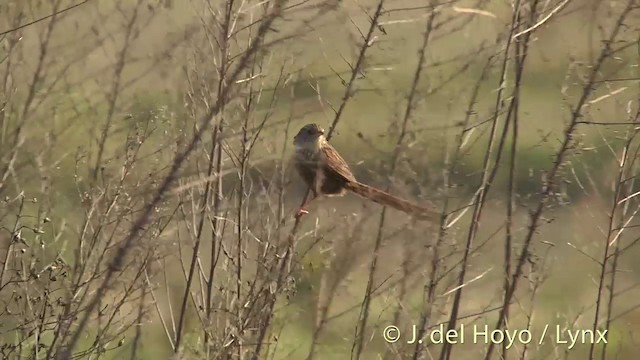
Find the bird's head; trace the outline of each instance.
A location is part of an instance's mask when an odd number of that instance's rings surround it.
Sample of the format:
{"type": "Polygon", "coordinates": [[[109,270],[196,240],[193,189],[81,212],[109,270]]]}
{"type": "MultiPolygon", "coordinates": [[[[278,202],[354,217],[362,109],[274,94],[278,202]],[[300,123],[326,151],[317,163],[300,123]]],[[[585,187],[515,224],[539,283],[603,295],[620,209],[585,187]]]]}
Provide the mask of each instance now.
{"type": "Polygon", "coordinates": [[[320,147],[326,140],[324,136],[324,130],[318,124],[313,123],[305,125],[301,128],[294,138],[294,145],[299,148],[316,149],[320,147]]]}

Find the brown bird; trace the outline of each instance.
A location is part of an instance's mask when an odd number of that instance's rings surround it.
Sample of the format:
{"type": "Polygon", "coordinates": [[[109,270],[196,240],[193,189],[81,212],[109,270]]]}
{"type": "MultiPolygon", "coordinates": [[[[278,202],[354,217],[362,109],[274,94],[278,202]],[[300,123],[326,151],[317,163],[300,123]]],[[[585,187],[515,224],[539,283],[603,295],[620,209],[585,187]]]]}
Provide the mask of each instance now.
{"type": "Polygon", "coordinates": [[[346,162],[328,142],[324,135],[324,130],[316,124],[308,124],[301,128],[294,138],[295,152],[294,159],[295,167],[302,178],[312,191],[312,198],[302,204],[296,215],[298,217],[309,212],[304,208],[310,201],[321,195],[332,196],[342,196],[349,191],[380,204],[391,207],[409,214],[417,218],[439,222],[441,216],[439,212],[434,209],[420,206],[392,195],[386,192],[357,181],[346,162]]]}

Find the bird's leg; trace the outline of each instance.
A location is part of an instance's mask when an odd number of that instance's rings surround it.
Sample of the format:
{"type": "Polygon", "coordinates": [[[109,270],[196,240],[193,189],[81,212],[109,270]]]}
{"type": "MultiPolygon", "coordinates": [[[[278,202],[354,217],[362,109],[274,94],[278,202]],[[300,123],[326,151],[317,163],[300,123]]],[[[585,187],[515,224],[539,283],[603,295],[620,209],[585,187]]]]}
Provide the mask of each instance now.
{"type": "Polygon", "coordinates": [[[309,203],[317,197],[317,195],[315,191],[311,190],[307,195],[308,196],[305,196],[303,201],[296,213],[295,218],[299,218],[304,215],[309,213],[305,208],[309,203]]]}
{"type": "Polygon", "coordinates": [[[302,217],[304,215],[308,214],[309,212],[305,209],[302,207],[300,207],[296,213],[295,217],[298,218],[302,217]]]}

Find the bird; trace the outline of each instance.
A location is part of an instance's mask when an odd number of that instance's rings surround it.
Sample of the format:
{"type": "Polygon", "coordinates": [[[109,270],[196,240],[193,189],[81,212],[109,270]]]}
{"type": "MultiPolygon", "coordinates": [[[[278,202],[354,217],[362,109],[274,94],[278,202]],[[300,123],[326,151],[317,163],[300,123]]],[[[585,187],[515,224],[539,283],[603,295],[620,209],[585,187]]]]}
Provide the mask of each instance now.
{"type": "Polygon", "coordinates": [[[432,206],[427,207],[418,205],[390,194],[384,191],[360,182],[355,177],[346,162],[324,136],[325,130],[313,122],[302,127],[294,137],[293,142],[295,149],[293,158],[294,166],[302,179],[309,187],[312,195],[309,200],[305,200],[296,213],[297,218],[309,212],[304,208],[311,201],[321,196],[341,196],[348,192],[354,193],[364,198],[385,206],[391,207],[411,215],[418,219],[436,222],[441,220],[441,213],[432,206]]]}

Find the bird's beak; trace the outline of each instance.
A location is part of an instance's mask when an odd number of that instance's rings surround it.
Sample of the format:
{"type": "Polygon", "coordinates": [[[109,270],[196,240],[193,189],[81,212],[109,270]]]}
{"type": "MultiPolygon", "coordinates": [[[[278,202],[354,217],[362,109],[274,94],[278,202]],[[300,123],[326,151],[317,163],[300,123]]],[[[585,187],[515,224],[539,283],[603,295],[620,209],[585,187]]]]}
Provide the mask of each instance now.
{"type": "Polygon", "coordinates": [[[319,134],[322,135],[324,135],[325,131],[324,133],[324,130],[319,130],[319,134]]]}

